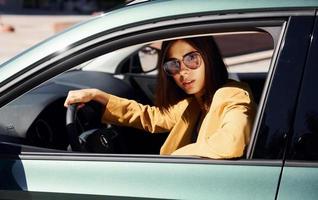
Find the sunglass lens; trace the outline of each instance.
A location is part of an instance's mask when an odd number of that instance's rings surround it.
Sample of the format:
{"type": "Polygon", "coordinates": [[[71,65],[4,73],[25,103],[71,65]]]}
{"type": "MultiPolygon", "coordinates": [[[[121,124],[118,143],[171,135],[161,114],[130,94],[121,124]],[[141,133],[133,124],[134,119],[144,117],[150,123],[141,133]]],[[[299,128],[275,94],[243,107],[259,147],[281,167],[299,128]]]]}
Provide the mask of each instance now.
{"type": "Polygon", "coordinates": [[[169,75],[174,75],[178,73],[179,73],[180,69],[180,65],[178,61],[176,60],[171,60],[173,61],[169,61],[164,64],[164,71],[169,75]]]}
{"type": "Polygon", "coordinates": [[[184,57],[184,62],[187,67],[191,69],[196,69],[200,66],[201,62],[200,56],[198,52],[194,52],[190,54],[189,54],[184,57]]]}

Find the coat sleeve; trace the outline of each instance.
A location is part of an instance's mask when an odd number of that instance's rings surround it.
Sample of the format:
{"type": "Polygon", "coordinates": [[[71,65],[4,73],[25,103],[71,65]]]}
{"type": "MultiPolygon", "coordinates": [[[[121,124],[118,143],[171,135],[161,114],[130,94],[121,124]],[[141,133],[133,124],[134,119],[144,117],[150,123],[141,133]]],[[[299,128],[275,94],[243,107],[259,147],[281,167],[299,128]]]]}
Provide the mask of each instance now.
{"type": "Polygon", "coordinates": [[[153,106],[145,105],[139,103],[133,100],[130,100],[112,95],[109,100],[106,106],[105,111],[102,117],[102,122],[114,124],[119,125],[129,126],[145,130],[152,133],[159,132],[166,132],[171,130],[181,116],[183,112],[187,105],[187,100],[181,101],[167,110],[162,110],[157,107],[153,106]]]}
{"type": "MultiPolygon", "coordinates": [[[[195,143],[187,145],[175,151],[172,155],[191,155],[219,159],[223,159],[234,158],[243,156],[245,147],[249,144],[250,136],[256,109],[256,106],[248,92],[239,88],[232,89],[228,90],[227,88],[217,94],[216,94],[212,104],[217,102],[216,108],[214,112],[216,112],[215,116],[219,116],[220,120],[219,124],[214,132],[212,134],[208,129],[206,135],[203,139],[199,140],[195,143]]],[[[206,123],[212,123],[213,117],[206,123]]]]}

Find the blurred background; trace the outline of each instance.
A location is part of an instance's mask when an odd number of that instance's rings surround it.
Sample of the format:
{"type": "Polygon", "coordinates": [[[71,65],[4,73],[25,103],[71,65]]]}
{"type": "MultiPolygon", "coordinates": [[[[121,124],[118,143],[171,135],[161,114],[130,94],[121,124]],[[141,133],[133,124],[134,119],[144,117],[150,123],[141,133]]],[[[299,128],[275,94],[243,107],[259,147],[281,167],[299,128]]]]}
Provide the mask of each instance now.
{"type": "Polygon", "coordinates": [[[101,14],[117,7],[121,6],[130,1],[124,0],[0,0],[0,64],[24,50],[45,39],[61,31],[70,26],[92,17],[92,16],[101,14]]]}

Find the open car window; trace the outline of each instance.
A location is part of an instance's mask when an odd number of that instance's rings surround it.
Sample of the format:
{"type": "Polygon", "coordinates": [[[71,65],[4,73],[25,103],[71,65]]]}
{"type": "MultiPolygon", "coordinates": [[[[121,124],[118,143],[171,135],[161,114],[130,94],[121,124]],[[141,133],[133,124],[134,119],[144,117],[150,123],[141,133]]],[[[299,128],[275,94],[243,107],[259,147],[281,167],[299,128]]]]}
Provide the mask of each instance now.
{"type": "MultiPolygon", "coordinates": [[[[134,100],[140,103],[148,105],[154,105],[157,82],[158,58],[163,40],[154,40],[117,49],[78,63],[65,72],[47,81],[16,99],[0,109],[0,116],[6,116],[0,119],[0,132],[2,140],[19,144],[70,152],[69,139],[65,123],[66,113],[63,103],[69,90],[89,88],[96,88],[118,96],[134,100]],[[26,116],[21,121],[21,116],[26,116]]],[[[214,32],[209,35],[215,39],[220,50],[229,73],[229,78],[246,83],[250,86],[256,103],[260,105],[261,98],[273,55],[278,38],[273,38],[272,34],[277,35],[281,27],[273,28],[275,34],[266,31],[266,28],[259,28],[258,30],[214,32]]],[[[77,112],[77,128],[79,132],[79,137],[86,143],[85,152],[93,153],[132,154],[159,154],[160,148],[169,133],[151,134],[139,129],[100,123],[103,108],[97,102],[91,102],[77,112]]],[[[190,35],[186,37],[197,37],[201,35],[190,35]]]]}

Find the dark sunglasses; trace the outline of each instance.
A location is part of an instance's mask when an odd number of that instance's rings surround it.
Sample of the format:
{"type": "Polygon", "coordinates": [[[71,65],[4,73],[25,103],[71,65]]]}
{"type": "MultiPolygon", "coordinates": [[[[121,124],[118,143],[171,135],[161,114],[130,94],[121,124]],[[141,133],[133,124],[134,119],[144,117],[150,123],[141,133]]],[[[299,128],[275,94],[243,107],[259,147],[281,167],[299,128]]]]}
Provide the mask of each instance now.
{"type": "MultiPolygon", "coordinates": [[[[201,56],[199,52],[196,51],[185,54],[184,57],[183,55],[182,61],[187,68],[192,69],[197,69],[201,64],[201,56]]],[[[169,60],[163,64],[163,68],[166,73],[171,76],[178,74],[181,70],[181,65],[180,60],[176,59],[172,59],[170,60],[169,60]]]]}

